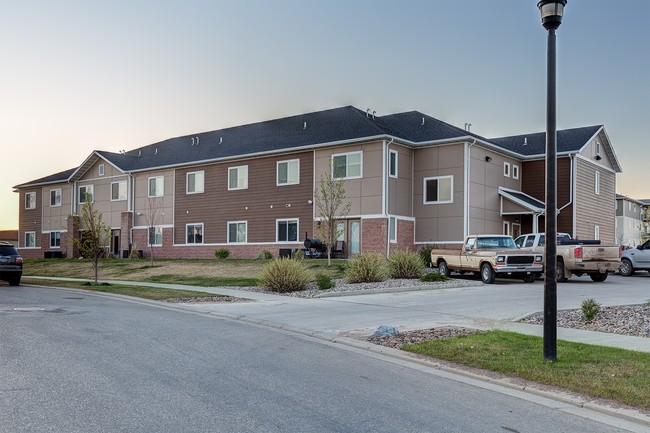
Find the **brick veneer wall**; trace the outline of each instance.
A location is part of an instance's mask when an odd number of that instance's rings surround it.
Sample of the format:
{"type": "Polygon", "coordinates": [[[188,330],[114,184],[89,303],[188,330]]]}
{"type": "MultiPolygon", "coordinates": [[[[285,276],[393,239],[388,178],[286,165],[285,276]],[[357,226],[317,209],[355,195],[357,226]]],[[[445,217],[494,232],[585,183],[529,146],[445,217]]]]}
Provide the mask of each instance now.
{"type": "Polygon", "coordinates": [[[371,252],[375,252],[386,256],[387,246],[388,220],[387,218],[378,218],[374,219],[363,219],[361,222],[361,253],[371,252]]]}
{"type": "Polygon", "coordinates": [[[390,243],[390,251],[401,250],[407,250],[417,252],[419,248],[414,245],[414,222],[407,220],[397,220],[397,243],[390,243]]]}

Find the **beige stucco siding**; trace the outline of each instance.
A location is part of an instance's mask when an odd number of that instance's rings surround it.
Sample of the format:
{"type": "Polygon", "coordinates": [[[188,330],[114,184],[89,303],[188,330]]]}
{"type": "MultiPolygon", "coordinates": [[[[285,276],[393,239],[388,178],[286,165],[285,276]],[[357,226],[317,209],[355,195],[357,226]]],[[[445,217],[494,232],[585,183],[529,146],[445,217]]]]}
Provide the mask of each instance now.
{"type": "MultiPolygon", "coordinates": [[[[112,228],[120,228],[121,224],[121,214],[128,209],[128,175],[124,174],[105,161],[100,159],[81,177],[76,186],[76,192],[78,196],[80,186],[81,187],[93,184],[94,208],[102,214],[104,223],[112,228]],[[111,200],[111,183],[122,181],[127,182],[127,200],[111,200]],[[104,176],[99,176],[99,165],[104,165],[104,176]]],[[[81,213],[81,205],[79,205],[77,213],[81,213]]]]}
{"type": "Polygon", "coordinates": [[[383,163],[383,142],[376,141],[357,145],[345,146],[320,150],[315,152],[315,173],[314,178],[317,186],[322,174],[328,175],[329,166],[332,155],[356,152],[362,152],[362,177],[358,179],[345,179],[346,198],[351,204],[348,215],[352,216],[375,215],[382,214],[383,210],[383,163]]]}
{"type": "Polygon", "coordinates": [[[612,162],[607,153],[606,144],[608,142],[607,138],[602,131],[601,131],[582,148],[579,155],[598,164],[611,168],[613,167],[612,162]],[[600,148],[599,152],[596,151],[600,148]]]}
{"type": "Polygon", "coordinates": [[[44,232],[55,231],[66,231],[68,227],[67,217],[72,213],[72,185],[68,183],[61,184],[47,185],[42,188],[42,214],[43,222],[42,229],[44,232]],[[60,190],[61,198],[60,205],[51,206],[51,192],[55,190],[60,190]]]}
{"type": "Polygon", "coordinates": [[[415,242],[437,242],[462,240],[464,224],[464,143],[418,149],[414,153],[414,188],[413,201],[414,215],[417,219],[415,230],[415,242]],[[440,177],[451,176],[453,180],[452,202],[440,204],[424,204],[424,186],[425,178],[440,177]]]}
{"type": "Polygon", "coordinates": [[[134,209],[135,213],[134,218],[134,226],[165,225],[169,225],[173,224],[173,217],[174,195],[175,191],[174,184],[174,170],[162,170],[136,174],[133,179],[135,192],[134,209]],[[163,197],[149,197],[149,179],[155,177],[163,177],[163,197]]]}
{"type": "Polygon", "coordinates": [[[582,158],[576,158],[576,213],[575,217],[576,231],[575,235],[580,239],[594,239],[596,227],[598,227],[600,240],[606,243],[615,243],[615,221],[616,203],[615,196],[616,180],[615,173],[605,168],[582,158]],[[598,173],[599,181],[599,194],[596,193],[596,173],[598,173]]]}
{"type": "Polygon", "coordinates": [[[398,164],[397,177],[388,177],[388,213],[392,215],[403,216],[412,216],[413,210],[413,183],[412,174],[413,155],[414,151],[405,147],[396,145],[391,145],[389,150],[397,151],[398,157],[398,164]]]}

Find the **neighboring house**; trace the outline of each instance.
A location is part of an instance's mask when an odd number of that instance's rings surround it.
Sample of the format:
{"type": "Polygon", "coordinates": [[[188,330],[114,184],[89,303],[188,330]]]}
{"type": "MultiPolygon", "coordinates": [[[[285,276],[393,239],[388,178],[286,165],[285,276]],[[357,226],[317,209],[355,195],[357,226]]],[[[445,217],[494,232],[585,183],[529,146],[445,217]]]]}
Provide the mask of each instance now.
{"type": "MultiPolygon", "coordinates": [[[[123,153],[95,151],[77,168],[15,186],[22,199],[19,214],[21,253],[27,257],[42,257],[44,252],[59,251],[68,256],[76,256],[69,240],[76,235],[74,222],[85,200],[92,200],[112,229],[111,252],[124,256],[130,247],[147,251],[149,239],[154,243],[156,257],[211,257],[217,248],[229,248],[233,257],[255,257],[260,250],[271,250],[276,256],[279,248],[301,248],[305,238],[317,237],[318,217],[314,205],[314,189],[322,173],[344,181],[351,210],[339,223],[346,256],[366,250],[387,254],[395,248],[416,248],[425,243],[460,245],[467,234],[503,233],[515,236],[522,232],[542,230],[544,217],[544,133],[487,139],[415,111],[378,117],[350,106],[169,139],[123,153]]],[[[614,242],[615,208],[615,174],[621,170],[603,126],[558,131],[558,230],[584,238],[598,238],[608,242],[614,242]]]]}
{"type": "Polygon", "coordinates": [[[641,200],[637,200],[617,193],[616,198],[616,242],[620,245],[627,247],[635,247],[643,243],[644,237],[647,232],[647,217],[646,210],[648,205],[641,200]]]}
{"type": "Polygon", "coordinates": [[[4,241],[10,243],[14,245],[18,245],[18,230],[0,230],[0,242],[4,241]]]}

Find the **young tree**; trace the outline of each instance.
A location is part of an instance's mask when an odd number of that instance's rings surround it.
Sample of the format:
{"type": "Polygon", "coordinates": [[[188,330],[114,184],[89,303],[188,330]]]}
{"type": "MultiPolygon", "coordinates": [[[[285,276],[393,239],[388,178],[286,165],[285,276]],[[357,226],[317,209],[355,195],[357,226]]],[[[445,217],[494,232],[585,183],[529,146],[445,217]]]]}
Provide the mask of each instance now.
{"type": "Polygon", "coordinates": [[[319,233],[327,248],[328,266],[331,266],[331,251],[336,244],[337,240],[341,233],[337,228],[337,220],[343,219],[348,215],[351,204],[346,198],[344,184],[343,180],[334,178],[332,171],[331,160],[328,165],[328,169],[327,173],[322,173],[314,193],[317,215],[320,219],[319,233]]]}
{"type": "Polygon", "coordinates": [[[150,249],[151,267],[154,267],[154,246],[156,243],[156,227],[159,221],[161,215],[162,199],[154,198],[149,198],[145,205],[145,209],[143,210],[148,228],[148,239],[147,241],[150,249]]]}
{"type": "Polygon", "coordinates": [[[91,196],[86,196],[86,200],[82,206],[80,218],[76,222],[79,237],[72,239],[79,250],[80,255],[91,262],[94,270],[94,283],[98,284],[98,275],[99,259],[105,256],[106,250],[110,245],[111,229],[103,221],[103,215],[94,207],[94,203],[91,196]]]}

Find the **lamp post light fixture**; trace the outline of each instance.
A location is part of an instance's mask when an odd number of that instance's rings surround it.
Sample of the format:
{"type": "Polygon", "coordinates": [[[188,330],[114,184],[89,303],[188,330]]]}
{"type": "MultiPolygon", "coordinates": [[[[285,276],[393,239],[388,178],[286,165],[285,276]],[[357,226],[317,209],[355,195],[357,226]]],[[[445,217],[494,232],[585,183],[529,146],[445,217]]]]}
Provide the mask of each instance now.
{"type": "Polygon", "coordinates": [[[541,13],[542,24],[548,32],[547,55],[547,95],[546,150],[546,189],[545,212],[545,258],[543,343],[544,360],[549,361],[555,361],[557,357],[557,281],[556,277],[557,259],[557,140],[556,117],[556,46],[555,31],[561,24],[563,13],[567,0],[542,0],[537,3],[541,13]]]}

